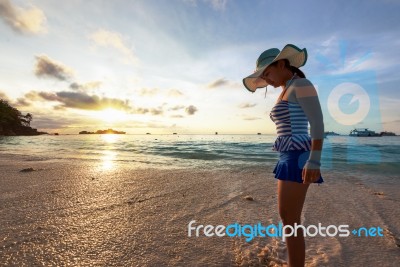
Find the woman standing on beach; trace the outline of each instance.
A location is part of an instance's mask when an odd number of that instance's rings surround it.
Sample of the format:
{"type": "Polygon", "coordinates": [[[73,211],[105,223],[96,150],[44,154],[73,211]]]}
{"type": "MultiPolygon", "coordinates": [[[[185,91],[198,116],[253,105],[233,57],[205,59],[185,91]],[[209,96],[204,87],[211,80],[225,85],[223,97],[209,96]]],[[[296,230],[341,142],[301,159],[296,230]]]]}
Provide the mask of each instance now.
{"type": "MultiPolygon", "coordinates": [[[[281,51],[276,48],[268,49],[261,54],[256,63],[256,72],[243,79],[243,84],[249,91],[254,93],[258,89],[269,85],[282,88],[282,92],[270,113],[271,120],[276,124],[277,138],[272,149],[279,152],[279,159],[273,172],[278,180],[278,202],[279,212],[283,225],[300,225],[301,214],[307,191],[310,183],[322,183],[323,179],[320,173],[320,163],[324,132],[323,117],[317,93],[313,85],[298,68],[306,64],[307,58],[307,49],[301,49],[288,43],[281,51]],[[308,123],[310,123],[310,136],[308,132],[308,123]]],[[[303,232],[299,231],[296,236],[286,237],[286,243],[290,267],[304,266],[305,258],[305,245],[303,232]]]]}

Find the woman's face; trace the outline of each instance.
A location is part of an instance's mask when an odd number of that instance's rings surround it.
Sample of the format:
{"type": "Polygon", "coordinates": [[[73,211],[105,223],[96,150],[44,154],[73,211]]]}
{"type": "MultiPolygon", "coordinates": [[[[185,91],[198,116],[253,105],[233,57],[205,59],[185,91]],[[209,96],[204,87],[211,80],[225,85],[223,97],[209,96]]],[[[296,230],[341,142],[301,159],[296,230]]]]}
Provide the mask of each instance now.
{"type": "Polygon", "coordinates": [[[282,65],[284,66],[284,62],[280,61],[277,64],[270,66],[267,67],[263,73],[260,78],[264,79],[267,83],[275,88],[276,88],[282,85],[283,84],[283,79],[282,65]]]}

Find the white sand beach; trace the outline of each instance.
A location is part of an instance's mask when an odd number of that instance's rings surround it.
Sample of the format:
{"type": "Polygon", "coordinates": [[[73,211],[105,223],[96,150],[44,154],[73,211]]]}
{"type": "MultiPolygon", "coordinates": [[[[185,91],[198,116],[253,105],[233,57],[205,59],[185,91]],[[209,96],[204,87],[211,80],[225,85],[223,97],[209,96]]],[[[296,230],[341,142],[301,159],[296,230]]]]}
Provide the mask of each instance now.
{"type": "MultiPolygon", "coordinates": [[[[276,182],[269,168],[241,168],[220,170],[187,168],[183,169],[137,169],[123,165],[106,170],[97,167],[95,162],[47,161],[31,161],[24,158],[10,160],[2,156],[0,163],[0,266],[218,266],[286,266],[286,247],[280,238],[256,237],[250,242],[246,242],[244,237],[188,237],[188,223],[195,219],[197,224],[226,225],[236,222],[247,224],[260,222],[266,224],[279,222],[276,194],[276,182]],[[19,172],[24,168],[33,168],[35,171],[19,172]],[[244,196],[251,196],[254,200],[246,200],[244,196]]],[[[385,191],[363,184],[355,177],[340,173],[326,172],[324,176],[325,183],[319,186],[315,184],[310,186],[303,212],[303,225],[317,224],[328,225],[348,224],[352,227],[382,227],[384,237],[359,237],[351,235],[347,237],[306,237],[306,266],[396,266],[400,260],[400,229],[399,194],[397,190],[385,191]]]]}

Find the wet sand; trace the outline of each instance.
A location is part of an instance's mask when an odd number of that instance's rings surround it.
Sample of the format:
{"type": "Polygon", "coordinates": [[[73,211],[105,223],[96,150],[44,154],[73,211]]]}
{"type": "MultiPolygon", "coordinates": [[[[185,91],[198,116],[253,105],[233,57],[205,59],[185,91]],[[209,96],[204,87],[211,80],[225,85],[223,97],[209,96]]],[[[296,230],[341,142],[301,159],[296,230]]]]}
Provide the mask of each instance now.
{"type": "MultiPolygon", "coordinates": [[[[280,238],[258,237],[247,243],[244,237],[188,237],[188,222],[196,219],[196,224],[227,225],[236,222],[248,224],[261,222],[265,225],[272,223],[278,224],[280,220],[277,212],[276,183],[270,168],[202,169],[138,169],[123,165],[116,165],[108,169],[100,168],[95,162],[41,161],[30,161],[25,158],[11,160],[1,157],[0,165],[0,265],[31,266],[240,266],[285,266],[287,257],[285,245],[280,238]],[[35,170],[24,172],[19,171],[30,167],[35,170]],[[251,196],[254,200],[246,200],[244,196],[251,196]]],[[[319,186],[315,184],[310,186],[303,212],[302,225],[318,224],[327,225],[347,224],[351,227],[379,226],[383,229],[384,237],[306,237],[306,266],[395,266],[400,260],[400,214],[399,209],[400,197],[396,190],[386,192],[367,185],[355,177],[342,173],[326,172],[324,176],[325,183],[319,186]]]]}

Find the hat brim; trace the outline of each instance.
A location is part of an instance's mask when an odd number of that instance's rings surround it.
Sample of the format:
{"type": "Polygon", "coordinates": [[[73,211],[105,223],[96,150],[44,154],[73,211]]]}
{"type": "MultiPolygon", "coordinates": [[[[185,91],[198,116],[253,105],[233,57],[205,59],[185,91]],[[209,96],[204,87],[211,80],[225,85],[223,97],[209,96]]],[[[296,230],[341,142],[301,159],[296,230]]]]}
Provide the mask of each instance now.
{"type": "Polygon", "coordinates": [[[261,68],[252,74],[243,79],[243,83],[246,89],[252,92],[255,92],[256,89],[266,87],[268,84],[264,79],[260,78],[260,77],[264,71],[269,65],[269,64],[261,68]]]}
{"type": "Polygon", "coordinates": [[[244,78],[243,81],[245,88],[251,92],[255,92],[257,88],[262,88],[267,86],[269,84],[265,80],[260,78],[265,69],[272,63],[282,59],[289,59],[290,65],[298,68],[305,65],[308,56],[306,48],[301,49],[291,44],[287,44],[275,58],[271,63],[264,66],[252,74],[244,78]]]}

